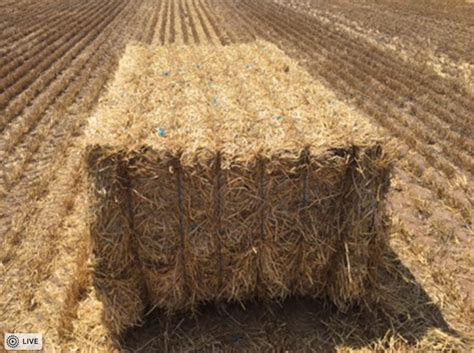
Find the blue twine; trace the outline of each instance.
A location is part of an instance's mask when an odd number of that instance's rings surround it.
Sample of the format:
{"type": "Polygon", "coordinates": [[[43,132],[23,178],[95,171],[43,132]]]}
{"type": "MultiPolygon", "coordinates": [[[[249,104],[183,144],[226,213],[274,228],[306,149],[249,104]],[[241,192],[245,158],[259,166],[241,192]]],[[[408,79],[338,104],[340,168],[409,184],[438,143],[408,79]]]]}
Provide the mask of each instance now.
{"type": "Polygon", "coordinates": [[[164,129],[160,127],[160,128],[157,129],[157,133],[160,137],[164,137],[165,136],[165,132],[164,129]]]}

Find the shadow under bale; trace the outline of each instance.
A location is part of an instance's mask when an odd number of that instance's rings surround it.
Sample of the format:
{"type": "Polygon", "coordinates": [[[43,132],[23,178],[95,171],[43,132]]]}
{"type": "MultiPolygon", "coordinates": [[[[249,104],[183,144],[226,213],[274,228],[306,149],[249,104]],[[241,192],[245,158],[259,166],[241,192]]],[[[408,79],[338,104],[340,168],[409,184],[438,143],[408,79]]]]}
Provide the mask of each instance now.
{"type": "Polygon", "coordinates": [[[157,352],[174,352],[251,351],[332,352],[339,348],[354,349],[363,348],[385,350],[438,349],[434,338],[427,337],[427,333],[432,330],[438,330],[445,337],[444,341],[452,341],[457,347],[461,339],[445,320],[441,312],[407,267],[404,266],[392,250],[388,248],[386,256],[390,267],[386,267],[377,272],[384,291],[378,301],[369,306],[364,305],[352,306],[344,313],[328,300],[292,297],[282,302],[268,301],[260,302],[254,301],[241,304],[211,304],[200,307],[198,312],[193,315],[183,313],[170,316],[159,310],[153,311],[148,315],[143,326],[131,329],[122,336],[118,345],[122,351],[157,352]],[[424,349],[418,346],[425,336],[424,349]],[[404,347],[396,347],[401,343],[404,347]]]}

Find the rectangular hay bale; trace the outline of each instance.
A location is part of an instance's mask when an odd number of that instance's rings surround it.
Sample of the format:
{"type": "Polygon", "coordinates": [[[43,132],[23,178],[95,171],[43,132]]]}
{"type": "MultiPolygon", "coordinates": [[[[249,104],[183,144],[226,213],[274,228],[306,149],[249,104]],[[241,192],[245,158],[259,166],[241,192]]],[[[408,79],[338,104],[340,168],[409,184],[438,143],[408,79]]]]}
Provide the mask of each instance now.
{"type": "Polygon", "coordinates": [[[92,186],[91,234],[95,259],[94,281],[106,309],[106,320],[113,332],[120,333],[124,328],[139,322],[146,307],[153,306],[173,311],[195,308],[198,303],[216,300],[240,301],[252,298],[282,299],[290,295],[328,297],[340,306],[359,300],[373,287],[370,280],[373,263],[387,243],[384,200],[389,185],[390,161],[382,148],[382,142],[365,119],[349,108],[277,48],[269,43],[258,41],[234,46],[166,47],[152,48],[139,45],[128,46],[112,84],[89,123],[86,134],[87,160],[92,186]]]}

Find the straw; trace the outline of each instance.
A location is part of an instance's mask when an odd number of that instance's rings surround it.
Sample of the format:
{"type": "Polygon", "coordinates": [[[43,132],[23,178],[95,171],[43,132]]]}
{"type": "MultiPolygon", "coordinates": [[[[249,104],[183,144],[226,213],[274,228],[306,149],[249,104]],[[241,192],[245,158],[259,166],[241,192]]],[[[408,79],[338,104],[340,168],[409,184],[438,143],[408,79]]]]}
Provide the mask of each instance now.
{"type": "Polygon", "coordinates": [[[379,261],[387,243],[384,199],[388,189],[391,161],[384,151],[384,143],[367,123],[273,45],[260,42],[224,47],[149,47],[138,45],[128,47],[112,84],[89,123],[86,135],[89,173],[92,190],[91,229],[95,262],[95,284],[100,297],[106,302],[106,320],[115,334],[140,322],[146,307],[158,307],[171,312],[193,309],[200,303],[217,300],[242,301],[253,298],[285,299],[289,295],[328,297],[341,308],[361,300],[377,289],[374,262],[379,261]]]}

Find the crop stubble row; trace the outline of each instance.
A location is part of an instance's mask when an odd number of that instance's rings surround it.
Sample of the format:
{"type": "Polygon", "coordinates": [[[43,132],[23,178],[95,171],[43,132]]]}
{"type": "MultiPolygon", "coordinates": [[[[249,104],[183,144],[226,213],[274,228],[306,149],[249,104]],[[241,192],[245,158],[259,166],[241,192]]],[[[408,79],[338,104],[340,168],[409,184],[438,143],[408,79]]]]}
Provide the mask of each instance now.
{"type": "MultiPolygon", "coordinates": [[[[21,59],[0,72],[1,94],[9,98],[2,100],[0,141],[4,160],[2,205],[9,205],[0,210],[0,229],[5,230],[7,251],[1,254],[6,263],[13,259],[21,242],[32,236],[31,229],[45,223],[58,236],[63,223],[76,206],[81,175],[72,171],[77,169],[79,161],[74,159],[74,143],[81,134],[81,128],[111,75],[127,38],[155,44],[192,44],[207,43],[224,45],[254,39],[258,36],[276,43],[291,55],[305,63],[312,73],[322,78],[338,92],[374,118],[377,124],[414,149],[402,166],[414,183],[422,183],[469,219],[472,203],[471,190],[466,186],[466,197],[442,185],[448,176],[463,174],[471,181],[473,176],[473,142],[465,137],[472,133],[472,112],[474,108],[472,97],[464,90],[448,80],[420,74],[420,69],[398,61],[377,48],[370,47],[316,20],[270,3],[231,0],[219,1],[213,0],[145,1],[126,5],[119,0],[110,0],[92,7],[90,3],[81,2],[69,5],[77,11],[64,16],[46,6],[40,9],[41,13],[51,16],[52,24],[58,28],[72,28],[81,23],[85,26],[81,31],[65,33],[41,28],[40,23],[29,32],[30,19],[24,20],[25,27],[13,41],[6,39],[8,56],[20,52],[21,59]],[[424,173],[426,164],[435,167],[434,178],[427,178],[424,173]],[[58,175],[61,179],[62,193],[55,192],[58,175]],[[66,178],[60,168],[66,164],[71,176],[66,178]],[[49,210],[43,210],[41,200],[48,200],[49,210]],[[39,221],[49,214],[56,214],[50,221],[39,221]],[[413,109],[410,114],[401,112],[406,105],[413,109]],[[31,45],[28,49],[27,36],[31,36],[31,45]]],[[[73,297],[61,311],[72,320],[77,309],[79,289],[69,284],[67,297],[73,297]]],[[[51,241],[49,246],[41,250],[43,255],[54,256],[54,245],[51,241]]]]}
{"type": "MultiPolygon", "coordinates": [[[[374,50],[365,50],[340,33],[310,19],[272,4],[257,5],[243,1],[228,1],[226,5],[234,9],[240,20],[239,28],[224,25],[218,18],[216,11],[220,5],[206,1],[181,0],[175,6],[174,2],[162,1],[145,23],[145,42],[150,42],[159,34],[161,44],[174,43],[179,36],[186,45],[193,37],[195,44],[200,42],[197,26],[208,42],[232,43],[247,36],[244,40],[252,39],[258,35],[299,50],[302,57],[313,61],[312,67],[336,88],[349,96],[354,96],[356,104],[374,116],[379,123],[419,152],[427,162],[450,176],[460,171],[467,172],[469,179],[473,174],[472,141],[464,137],[473,131],[469,124],[472,104],[464,91],[460,90],[455,94],[456,102],[449,102],[444,96],[446,89],[440,80],[431,80],[420,76],[416,70],[405,66],[399,72],[394,68],[400,64],[389,58],[382,52],[374,50]],[[405,99],[413,104],[412,108],[417,118],[400,113],[400,106],[405,99]],[[366,88],[371,85],[376,87],[371,94],[366,88]],[[437,149],[428,146],[438,143],[437,149]],[[246,28],[247,34],[243,35],[242,28],[246,28]],[[422,98],[418,98],[420,89],[422,98]]],[[[21,114],[26,105],[37,105],[38,98],[47,97],[40,88],[50,86],[43,80],[38,80],[38,72],[30,73],[33,83],[42,82],[37,91],[38,95],[25,100],[24,106],[17,111],[18,118],[13,114],[11,118],[16,124],[2,134],[3,150],[14,153],[15,146],[23,142],[22,138],[27,135],[25,142],[36,136],[36,125],[42,126],[41,118],[57,97],[66,96],[65,89],[70,83],[67,79],[53,91],[53,98],[45,99],[44,108],[21,114]]],[[[22,163],[26,165],[38,147],[42,133],[38,135],[30,153],[23,154],[22,163]]],[[[72,78],[81,70],[77,67],[69,76],[76,93],[80,91],[81,83],[72,78]]],[[[17,180],[22,176],[23,168],[17,166],[8,181],[17,180]]],[[[62,68],[74,61],[76,56],[71,55],[70,60],[63,63],[62,68]]],[[[87,42],[76,51],[77,55],[91,43],[87,42]]],[[[147,9],[153,8],[156,3],[148,2],[147,9]]],[[[69,94],[68,103],[75,95],[69,94]]],[[[51,77],[50,82],[55,80],[57,74],[51,77]]],[[[91,22],[91,27],[101,21],[91,22]]],[[[78,23],[76,17],[71,23],[78,23]]],[[[55,123],[49,123],[53,128],[55,123]]]]}
{"type": "MultiPolygon", "coordinates": [[[[233,7],[233,12],[241,21],[235,26],[242,26],[241,23],[258,35],[270,40],[280,41],[283,48],[291,48],[296,49],[296,54],[305,59],[311,64],[312,70],[325,79],[346,97],[355,97],[355,103],[375,118],[379,124],[385,127],[393,134],[413,147],[432,164],[446,174],[451,175],[461,170],[469,175],[472,170],[472,149],[463,150],[456,148],[447,155],[451,158],[455,155],[454,162],[444,156],[445,149],[442,154],[428,146],[433,143],[431,130],[433,125],[427,127],[415,118],[401,120],[400,108],[391,102],[401,98],[396,89],[386,89],[385,84],[387,80],[378,77],[391,75],[397,69],[391,66],[386,69],[371,70],[372,63],[366,59],[356,61],[351,65],[351,59],[347,53],[350,47],[345,47],[335,41],[330,41],[330,34],[325,31],[319,36],[321,43],[316,42],[317,34],[312,30],[319,27],[315,23],[313,27],[302,26],[298,18],[291,18],[292,13],[288,13],[281,8],[270,7],[266,8],[257,8],[255,4],[248,4],[244,2],[228,1],[226,5],[233,7]],[[374,78],[380,81],[375,88],[369,88],[373,82],[374,78]],[[414,127],[419,134],[413,134],[414,127]],[[420,143],[420,136],[426,139],[420,143]],[[379,94],[380,89],[385,94],[379,94]]],[[[414,83],[412,79],[408,84],[414,92],[422,89],[427,97],[433,96],[434,89],[427,91],[425,87],[414,83]]],[[[435,114],[427,114],[421,111],[428,123],[432,124],[432,120],[427,119],[440,118],[435,114]]],[[[452,144],[460,141],[466,144],[470,144],[469,139],[459,136],[452,144]]],[[[431,105],[435,107],[437,99],[431,99],[431,105]]],[[[437,90],[442,89],[439,82],[435,82],[437,90]]],[[[355,47],[358,52],[366,50],[365,48],[355,47]]],[[[441,136],[433,142],[438,142],[446,137],[441,136]]],[[[406,81],[405,77],[406,73],[401,73],[400,77],[406,81]]],[[[465,101],[462,97],[458,105],[462,105],[465,101]]],[[[471,119],[467,113],[466,122],[471,119]]],[[[357,57],[358,53],[354,51],[353,56],[357,57]]],[[[470,132],[473,128],[466,127],[470,132]]],[[[407,74],[414,74],[410,70],[407,74]]],[[[421,110],[417,104],[416,109],[421,110]]]]}
{"type": "MultiPolygon", "coordinates": [[[[17,140],[17,144],[11,146],[11,151],[7,154],[2,150],[5,161],[3,188],[8,190],[4,204],[12,205],[12,202],[18,206],[29,199],[33,200],[37,198],[30,194],[32,189],[29,184],[33,181],[37,181],[40,175],[58,157],[53,153],[45,153],[45,149],[50,151],[57,150],[60,145],[66,148],[68,143],[67,134],[74,131],[74,126],[76,116],[68,116],[69,105],[79,105],[83,111],[91,110],[91,106],[81,104],[77,97],[89,96],[91,92],[95,92],[94,87],[89,84],[87,77],[93,77],[100,72],[105,60],[111,60],[110,54],[105,51],[111,40],[107,35],[119,29],[130,16],[126,15],[119,17],[115,17],[115,25],[96,36],[90,43],[90,47],[85,47],[72,61],[73,65],[67,68],[63,74],[54,78],[52,86],[57,88],[49,91],[49,95],[42,93],[40,97],[44,97],[41,111],[35,111],[26,117],[19,116],[28,123],[24,125],[23,132],[26,128],[28,133],[21,135],[23,140],[17,140]],[[14,171],[8,169],[11,165],[14,171]],[[40,169],[40,173],[34,172],[40,169]],[[69,125],[69,130],[65,127],[69,125]]],[[[14,207],[11,211],[3,215],[2,222],[7,228],[11,220],[11,216],[18,213],[19,209],[14,207]]],[[[129,5],[126,12],[132,14],[137,12],[137,5],[129,5]]],[[[8,143],[9,137],[4,132],[1,136],[1,141],[8,143]]],[[[41,175],[43,182],[45,175],[41,175]]],[[[33,105],[38,104],[37,99],[33,105]]],[[[113,57],[118,54],[114,53],[113,57]]]]}
{"type": "MultiPolygon", "coordinates": [[[[60,123],[64,124],[73,119],[63,119],[61,115],[66,115],[65,111],[76,99],[79,93],[88,87],[87,80],[101,64],[97,64],[99,60],[105,60],[106,56],[101,48],[108,39],[103,35],[99,37],[77,57],[73,60],[72,64],[63,75],[58,76],[57,80],[53,84],[67,87],[51,100],[52,104],[45,108],[45,113],[38,116],[38,120],[34,125],[29,127],[32,131],[24,134],[22,139],[13,147],[26,149],[24,153],[13,152],[6,157],[15,156],[11,163],[5,162],[7,171],[10,164],[13,164],[15,172],[10,172],[8,183],[6,183],[8,188],[12,187],[17,179],[22,173],[22,168],[24,164],[28,162],[41,142],[47,140],[51,134],[50,130],[54,128],[56,124],[60,123]],[[100,55],[105,56],[101,59],[100,55]]],[[[53,148],[56,144],[50,144],[53,148]]]]}
{"type": "MultiPolygon", "coordinates": [[[[291,53],[309,68],[312,73],[324,79],[345,97],[356,98],[357,105],[374,117],[378,124],[386,128],[389,134],[407,138],[409,142],[420,149],[426,148],[426,144],[418,144],[417,138],[412,134],[410,126],[402,130],[398,127],[400,116],[399,106],[388,105],[389,99],[383,96],[374,102],[370,95],[366,95],[367,88],[363,85],[354,86],[354,77],[348,73],[348,68],[343,66],[338,71],[326,62],[332,63],[333,58],[327,60],[318,53],[325,53],[325,47],[315,47],[311,45],[304,45],[305,39],[301,40],[296,34],[292,37],[281,28],[283,22],[298,23],[295,19],[281,18],[259,26],[263,22],[261,17],[255,17],[255,12],[266,13],[261,9],[249,14],[248,9],[239,8],[240,2],[228,1],[225,7],[220,7],[220,11],[232,25],[239,37],[243,40],[253,40],[257,35],[276,42],[284,49],[291,53]],[[387,112],[392,115],[392,119],[387,121],[387,112]],[[276,23],[277,29],[272,28],[272,23],[276,23]]],[[[446,174],[431,170],[429,174],[425,173],[428,162],[425,158],[416,153],[403,161],[404,167],[409,169],[414,178],[430,189],[450,206],[460,211],[468,223],[470,222],[470,210],[472,206],[472,200],[470,191],[458,187],[454,191],[446,187],[446,174]]],[[[439,166],[441,162],[436,159],[444,160],[443,155],[437,152],[437,156],[429,155],[428,159],[431,163],[439,166]]],[[[424,128],[423,132],[426,136],[429,129],[424,128]]],[[[467,139],[463,140],[467,144],[472,143],[467,139]]],[[[219,3],[213,5],[219,7],[219,3]]],[[[327,44],[327,48],[333,47],[327,44]]]]}
{"type": "MultiPolygon", "coordinates": [[[[10,69],[11,73],[5,78],[0,83],[3,88],[1,96],[0,108],[4,114],[1,122],[0,129],[3,129],[9,122],[12,119],[24,109],[24,105],[19,95],[31,92],[23,101],[29,101],[37,94],[44,90],[43,86],[48,84],[57,75],[58,71],[54,71],[49,80],[44,80],[45,73],[50,72],[56,68],[55,63],[68,56],[72,58],[88,45],[92,39],[100,33],[104,28],[125,6],[125,2],[122,2],[117,6],[110,2],[95,9],[90,9],[85,12],[83,16],[84,24],[75,30],[57,38],[54,45],[48,45],[51,43],[44,43],[38,52],[34,52],[29,60],[14,69],[10,69]],[[41,86],[36,89],[33,83],[41,86]],[[40,82],[39,78],[44,78],[40,82]],[[46,81],[42,86],[42,81],[46,81]]],[[[60,70],[65,68],[69,62],[65,62],[56,69],[60,70]]]]}
{"type": "MultiPolygon", "coordinates": [[[[19,69],[14,69],[7,75],[16,87],[20,87],[17,81],[11,79],[11,74],[22,83],[23,92],[12,92],[4,85],[3,96],[17,94],[16,98],[5,100],[8,107],[2,111],[2,132],[0,139],[4,167],[2,171],[2,194],[8,194],[4,203],[10,205],[13,201],[17,206],[25,200],[24,194],[30,179],[37,180],[47,167],[49,161],[55,153],[45,153],[43,144],[54,150],[55,142],[65,138],[65,132],[59,134],[52,132],[60,130],[58,126],[66,126],[61,115],[66,115],[68,105],[72,104],[80,93],[87,92],[86,76],[92,69],[88,58],[93,54],[84,55],[89,47],[100,48],[100,44],[94,44],[104,29],[117,17],[123,16],[129,10],[125,8],[124,3],[119,1],[110,1],[93,8],[85,6],[78,7],[77,16],[64,19],[72,26],[84,19],[88,20],[86,30],[71,34],[63,33],[63,37],[59,36],[51,42],[62,44],[54,48],[46,43],[40,42],[33,45],[25,57],[30,60],[19,61],[19,69]],[[44,72],[37,66],[38,62],[51,67],[44,72]],[[80,45],[72,45],[70,38],[72,34],[80,45]],[[37,67],[32,71],[27,69],[31,67],[37,67]],[[22,68],[24,75],[18,74],[22,68]],[[62,53],[66,53],[64,57],[59,58],[62,53]]],[[[173,29],[165,27],[167,15],[159,18],[161,5],[157,7],[154,1],[145,1],[135,7],[141,6],[141,13],[136,20],[140,25],[133,39],[150,43],[157,36],[157,25],[171,33],[173,29]],[[153,9],[153,14],[149,16],[149,9],[153,9]]],[[[183,0],[183,5],[177,7],[179,13],[173,16],[189,17],[189,32],[193,34],[194,44],[205,37],[211,41],[220,36],[206,28],[216,19],[211,19],[208,12],[205,17],[201,15],[199,3],[183,0]],[[198,11],[202,20],[197,21],[198,11]]],[[[10,212],[2,211],[2,224],[10,224],[11,218],[7,214],[13,214],[18,210],[14,207],[10,212]]],[[[183,27],[188,25],[181,21],[181,29],[177,35],[183,36],[183,27]]],[[[65,28],[66,23],[58,21],[57,28],[65,28]]],[[[108,40],[103,36],[99,42],[103,44],[108,40]]],[[[169,2],[164,2],[165,6],[170,6],[169,2]]]]}
{"type": "MultiPolygon", "coordinates": [[[[244,1],[227,1],[226,6],[235,10],[242,27],[247,29],[249,38],[260,36],[300,51],[301,56],[314,62],[310,65],[337,89],[349,96],[355,96],[354,100],[357,105],[372,115],[379,123],[416,150],[430,164],[450,176],[462,171],[471,179],[473,174],[472,141],[464,137],[472,132],[471,123],[472,101],[462,89],[455,90],[454,101],[450,102],[443,94],[454,86],[439,79],[421,76],[418,71],[387,56],[383,51],[363,47],[342,33],[312,19],[269,3],[259,5],[244,1]],[[409,102],[415,117],[399,112],[405,102],[409,102]],[[367,87],[376,88],[370,91],[367,87]],[[437,144],[436,148],[429,145],[437,144]]],[[[42,66],[35,66],[36,61],[24,61],[8,75],[9,81],[3,81],[9,106],[15,104],[11,98],[18,96],[23,88],[35,92],[12,110],[6,108],[2,118],[2,146],[4,151],[12,152],[26,134],[35,136],[36,127],[51,104],[64,93],[67,86],[76,82],[76,93],[80,91],[80,84],[73,77],[80,71],[81,65],[74,71],[52,91],[57,94],[44,99],[44,109],[31,109],[22,114],[28,105],[36,106],[39,99],[48,95],[43,93],[63,70],[81,53],[108,24],[98,8],[94,17],[88,23],[90,30],[88,41],[79,35],[73,36],[83,46],[75,46],[63,38],[58,47],[51,46],[56,36],[48,43],[38,42],[33,48],[38,54],[49,53],[49,55],[36,55],[44,66],[55,62],[54,58],[65,52],[71,55],[56,69],[52,68],[49,80],[39,79],[42,66]],[[28,67],[37,67],[36,71],[28,71],[28,67]],[[38,82],[36,90],[29,87],[38,82]],[[26,72],[23,76],[18,74],[22,69],[26,72]],[[10,121],[14,121],[13,127],[7,126],[10,121]]],[[[195,0],[174,2],[166,0],[158,4],[149,1],[146,9],[157,7],[144,23],[146,35],[144,41],[150,43],[158,34],[161,44],[175,43],[180,36],[182,43],[198,43],[205,37],[209,43],[219,42],[225,44],[235,42],[243,37],[241,28],[231,28],[219,21],[216,11],[220,5],[213,2],[195,0]],[[202,32],[200,38],[197,28],[202,32]]],[[[20,179],[23,169],[17,167],[10,180],[20,179]]],[[[80,23],[78,18],[69,17],[71,25],[80,23]]],[[[26,165],[33,153],[22,160],[26,165]]],[[[37,142],[31,150],[35,152],[39,144],[39,137],[37,142]]],[[[110,3],[104,3],[105,12],[110,3]]],[[[85,11],[83,15],[85,19],[89,13],[85,11]]],[[[78,4],[77,9],[86,9],[78,4]]],[[[75,95],[70,94],[69,102],[75,95]]]]}
{"type": "MultiPolygon", "coordinates": [[[[31,209],[33,214],[42,214],[38,217],[34,217],[33,221],[27,223],[26,233],[31,237],[31,229],[45,221],[48,227],[41,227],[41,229],[49,228],[50,229],[61,229],[64,220],[67,219],[69,213],[75,208],[76,194],[73,190],[77,188],[79,173],[71,172],[77,169],[79,160],[73,161],[68,157],[63,163],[67,163],[67,167],[59,168],[62,163],[59,158],[56,167],[52,169],[51,176],[54,181],[57,177],[53,176],[57,174],[66,180],[58,184],[58,180],[48,183],[48,179],[44,179],[43,188],[48,189],[47,196],[42,197],[46,199],[52,198],[47,207],[43,204],[40,210],[38,207],[38,202],[34,202],[32,206],[38,209],[31,209]],[[63,190],[71,190],[67,194],[55,193],[56,189],[63,190]],[[64,183],[69,186],[64,188],[64,183]],[[67,177],[69,170],[71,175],[67,177]],[[54,217],[47,217],[51,215],[54,217]]],[[[75,315],[74,313],[79,304],[80,294],[82,290],[76,286],[73,279],[78,277],[78,273],[69,274],[68,279],[68,288],[65,296],[67,299],[61,311],[65,316],[72,319],[75,315]]],[[[50,238],[51,235],[44,231],[39,231],[40,239],[48,237],[48,241],[43,243],[50,245],[40,249],[38,254],[35,258],[40,259],[33,266],[50,263],[55,255],[53,249],[56,246],[54,241],[55,237],[50,238]]],[[[59,325],[58,330],[66,333],[73,329],[69,321],[63,319],[61,322],[68,325],[59,325]]],[[[141,27],[137,31],[135,39],[148,41],[146,37],[141,35],[140,30],[147,26],[147,21],[136,21],[141,23],[141,27]]],[[[86,268],[81,261],[85,260],[79,252],[76,256],[77,261],[81,263],[76,266],[76,271],[86,271],[86,268]]],[[[39,287],[32,287],[29,293],[33,301],[37,295],[39,287]]],[[[9,248],[14,250],[3,259],[8,261],[14,258],[16,252],[15,247],[9,248]]],[[[117,23],[117,28],[116,39],[120,39],[120,34],[124,36],[117,23]]],[[[67,141],[69,136],[62,136],[60,141],[67,141]]],[[[81,122],[84,123],[87,114],[83,114],[81,122]]],[[[97,96],[100,91],[100,87],[96,92],[97,96]]],[[[67,150],[67,142],[63,145],[67,150]]],[[[40,307],[37,311],[45,310],[40,307]]],[[[104,47],[103,51],[107,51],[107,47],[104,47]]],[[[126,27],[123,23],[120,23],[121,26],[126,27]]],[[[60,230],[54,233],[59,234],[60,230]]],[[[43,277],[48,275],[42,274],[43,277]]]]}
{"type": "Polygon", "coordinates": [[[16,68],[33,56],[37,54],[39,49],[43,49],[45,46],[44,44],[52,43],[66,32],[70,30],[73,31],[75,27],[81,23],[81,16],[76,15],[91,8],[90,3],[76,3],[75,13],[69,11],[65,14],[59,13],[51,18],[32,26],[28,23],[24,26],[31,28],[37,27],[36,31],[30,35],[26,35],[20,32],[17,39],[12,36],[8,37],[10,44],[6,49],[6,45],[2,45],[3,51],[3,55],[0,61],[1,65],[0,78],[3,78],[10,74],[11,70],[16,68]],[[58,30],[59,25],[62,30],[58,30]]]}
{"type": "Polygon", "coordinates": [[[410,6],[410,4],[400,7],[395,3],[386,4],[380,3],[371,3],[370,6],[355,3],[348,6],[338,5],[335,10],[346,17],[367,25],[375,30],[395,36],[409,38],[420,46],[424,46],[428,44],[435,45],[437,49],[455,60],[462,59],[472,61],[472,54],[474,49],[474,45],[472,41],[473,29],[468,27],[470,22],[472,26],[472,18],[469,20],[468,16],[474,14],[472,9],[466,11],[464,20],[459,15],[454,18],[436,18],[436,14],[440,15],[441,11],[437,6],[430,6],[432,9],[431,14],[427,16],[427,7],[418,8],[410,6]]]}
{"type": "MultiPolygon", "coordinates": [[[[104,55],[104,51],[95,52],[109,40],[101,32],[115,19],[119,19],[131,10],[123,7],[117,10],[116,6],[121,3],[115,0],[115,3],[105,3],[114,5],[117,12],[109,12],[109,17],[103,18],[101,23],[97,18],[102,14],[96,8],[88,11],[96,11],[90,23],[91,33],[97,33],[87,42],[70,57],[69,66],[64,64],[62,72],[52,76],[47,85],[42,76],[44,72],[37,71],[28,73],[32,79],[32,85],[40,82],[47,91],[37,89],[37,95],[28,96],[24,101],[24,111],[20,109],[8,119],[8,115],[2,115],[3,119],[8,120],[13,124],[5,124],[0,138],[5,167],[2,174],[2,190],[5,197],[3,204],[13,206],[9,211],[2,210],[2,219],[0,223],[3,229],[12,229],[12,217],[18,214],[19,208],[29,199],[34,200],[47,190],[47,179],[43,174],[51,166],[51,160],[57,159],[59,154],[64,154],[68,138],[78,125],[71,122],[67,107],[79,100],[80,96],[92,89],[87,77],[92,76],[96,66],[102,66],[98,62],[100,55],[104,55]],[[31,187],[35,182],[44,187],[31,187]],[[95,28],[93,24],[103,24],[103,27],[95,28]],[[69,120],[65,120],[63,116],[68,116],[69,120]],[[43,190],[37,192],[31,190],[43,190]]],[[[218,28],[209,10],[202,16],[199,2],[183,1],[182,6],[177,6],[175,17],[189,17],[189,24],[181,20],[177,35],[184,39],[184,26],[193,34],[194,44],[205,37],[211,42],[219,38],[224,41],[222,34],[215,34],[210,28],[218,28]]],[[[156,6],[155,1],[145,1],[134,7],[141,7],[134,21],[139,24],[132,39],[149,43],[155,39],[158,34],[158,25],[171,34],[173,29],[165,27],[167,15],[159,17],[161,6],[156,6]],[[151,16],[143,16],[148,14],[150,9],[154,10],[151,16]]],[[[78,18],[70,18],[71,23],[77,23],[78,18]]],[[[91,13],[80,13],[84,19],[91,13]]],[[[167,23],[175,26],[174,20],[167,23]]],[[[164,6],[170,6],[169,2],[164,2],[164,6]]],[[[117,23],[115,31],[121,27],[117,23]]],[[[28,215],[32,212],[24,212],[28,215]]]]}
{"type": "Polygon", "coordinates": [[[85,0],[81,2],[66,3],[68,2],[55,3],[55,6],[44,6],[44,11],[39,11],[38,7],[33,11],[26,11],[17,19],[11,18],[11,21],[4,21],[2,28],[2,32],[0,36],[0,43],[2,48],[5,49],[5,45],[11,50],[11,45],[15,46],[20,43],[32,38],[39,33],[49,30],[54,29],[51,25],[54,21],[70,14],[74,15],[77,10],[85,5],[91,6],[91,2],[85,0]]]}
{"type": "MultiPolygon", "coordinates": [[[[56,130],[62,130],[59,136],[54,137],[48,147],[54,146],[54,151],[50,150],[55,163],[49,166],[47,173],[35,187],[33,192],[28,195],[29,207],[24,207],[24,212],[18,223],[20,227],[13,230],[9,235],[9,248],[7,252],[2,254],[4,263],[8,265],[9,261],[15,258],[18,249],[23,244],[33,241],[31,237],[39,238],[39,246],[36,254],[27,268],[35,268],[45,264],[41,277],[45,279],[52,275],[53,268],[49,265],[58,251],[66,251],[61,248],[54,250],[57,245],[55,239],[61,242],[61,234],[65,233],[68,229],[61,230],[63,223],[73,211],[78,195],[78,188],[83,181],[81,163],[75,142],[80,134],[76,131],[85,123],[88,113],[97,100],[106,82],[112,73],[117,61],[117,52],[125,43],[129,35],[141,40],[141,35],[133,32],[138,32],[143,28],[133,25],[138,22],[140,12],[137,6],[129,6],[127,13],[117,19],[114,24],[102,33],[100,41],[86,49],[92,57],[83,82],[83,89],[68,111],[69,120],[59,120],[56,130]],[[35,199],[43,193],[43,203],[35,199]],[[37,229],[39,225],[44,226],[37,229]],[[109,51],[115,54],[110,55],[109,51]]],[[[65,318],[72,319],[80,290],[73,285],[78,273],[64,273],[64,284],[67,288],[63,298],[68,298],[57,317],[62,318],[59,322],[70,324],[65,318]]],[[[40,293],[40,282],[34,282],[37,284],[28,289],[28,293],[22,294],[31,296],[32,300],[40,293]]],[[[48,317],[51,310],[45,302],[37,309],[48,317]]],[[[57,330],[63,332],[71,328],[67,324],[57,330]]],[[[82,268],[85,272],[86,267],[82,264],[72,271],[82,268]]],[[[81,250],[77,254],[77,261],[81,261],[81,250]]],[[[83,250],[82,241],[77,247],[83,250]]],[[[64,254],[65,258],[73,254],[64,254]]],[[[79,233],[77,239],[81,239],[79,233]]]]}

